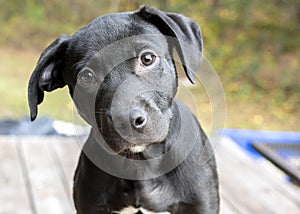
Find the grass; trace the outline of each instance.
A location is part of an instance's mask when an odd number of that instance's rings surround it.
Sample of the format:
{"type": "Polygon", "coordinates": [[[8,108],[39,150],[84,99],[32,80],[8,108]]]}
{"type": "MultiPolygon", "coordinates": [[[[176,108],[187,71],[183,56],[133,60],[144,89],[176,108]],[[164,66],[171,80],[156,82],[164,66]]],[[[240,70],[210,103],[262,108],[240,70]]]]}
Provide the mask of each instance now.
{"type": "MultiPolygon", "coordinates": [[[[226,99],[226,122],[225,126],[228,128],[237,128],[252,129],[271,130],[300,131],[299,121],[300,119],[300,109],[293,103],[289,100],[282,99],[282,103],[271,98],[275,95],[265,93],[252,91],[246,96],[238,96],[233,93],[225,91],[226,99]]],[[[32,50],[28,49],[18,50],[8,47],[1,47],[0,56],[1,67],[0,68],[1,79],[0,90],[0,118],[19,118],[25,115],[29,115],[29,110],[27,102],[27,86],[28,80],[42,50],[32,50]]],[[[73,104],[69,97],[67,87],[57,90],[52,93],[46,93],[44,101],[39,107],[39,115],[47,115],[53,118],[68,121],[74,121],[73,116],[73,104]]],[[[193,94],[188,96],[183,93],[178,94],[192,109],[198,108],[200,121],[203,125],[205,130],[210,130],[212,115],[211,107],[209,99],[203,88],[199,87],[200,88],[191,90],[193,94]],[[189,99],[189,96],[197,97],[196,101],[189,99]]]]}

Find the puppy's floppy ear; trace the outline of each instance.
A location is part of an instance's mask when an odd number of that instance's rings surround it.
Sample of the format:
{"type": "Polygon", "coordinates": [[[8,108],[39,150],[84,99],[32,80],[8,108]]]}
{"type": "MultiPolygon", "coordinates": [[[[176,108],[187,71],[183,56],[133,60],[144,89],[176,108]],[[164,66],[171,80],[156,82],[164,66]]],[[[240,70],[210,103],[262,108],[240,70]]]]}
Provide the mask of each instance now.
{"type": "Polygon", "coordinates": [[[44,91],[51,91],[65,86],[66,85],[63,79],[63,68],[65,59],[65,55],[68,44],[70,37],[66,35],[62,35],[56,39],[50,46],[45,49],[41,55],[33,72],[30,78],[28,86],[28,97],[29,105],[30,109],[31,121],[35,120],[38,110],[38,105],[43,101],[44,95],[44,91]]]}
{"type": "Polygon", "coordinates": [[[200,28],[193,20],[182,15],[173,13],[166,13],[152,7],[145,6],[140,9],[139,13],[147,20],[157,27],[164,35],[174,37],[178,39],[178,43],[175,47],[177,51],[184,68],[186,74],[189,80],[194,84],[194,79],[193,74],[198,68],[202,59],[202,38],[200,28]],[[191,51],[191,47],[196,47],[198,51],[192,50],[191,51]]]}

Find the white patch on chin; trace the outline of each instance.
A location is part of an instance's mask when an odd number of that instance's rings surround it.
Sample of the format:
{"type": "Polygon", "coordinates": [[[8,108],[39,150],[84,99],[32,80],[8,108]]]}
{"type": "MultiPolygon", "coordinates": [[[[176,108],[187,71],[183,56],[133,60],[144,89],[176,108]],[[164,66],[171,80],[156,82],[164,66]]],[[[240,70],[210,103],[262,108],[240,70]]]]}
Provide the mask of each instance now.
{"type": "Polygon", "coordinates": [[[139,208],[135,208],[131,206],[124,208],[120,211],[114,211],[111,213],[116,214],[135,214],[140,211],[141,212],[144,214],[172,214],[169,212],[152,212],[145,209],[141,207],[139,208]]]}
{"type": "Polygon", "coordinates": [[[129,150],[134,153],[138,153],[142,152],[146,149],[146,145],[135,145],[131,147],[130,146],[129,150]]]}

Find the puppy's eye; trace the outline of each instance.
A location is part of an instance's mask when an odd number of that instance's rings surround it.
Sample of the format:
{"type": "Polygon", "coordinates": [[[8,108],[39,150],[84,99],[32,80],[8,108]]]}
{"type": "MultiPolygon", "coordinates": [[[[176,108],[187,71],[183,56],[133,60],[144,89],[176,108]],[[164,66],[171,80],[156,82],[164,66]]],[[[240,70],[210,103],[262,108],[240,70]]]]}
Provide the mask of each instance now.
{"type": "Polygon", "coordinates": [[[86,87],[93,85],[95,82],[96,81],[94,73],[91,69],[85,69],[81,71],[80,71],[77,77],[77,79],[80,83],[82,85],[86,87]]]}
{"type": "Polygon", "coordinates": [[[150,52],[146,52],[142,54],[141,54],[140,58],[141,62],[144,66],[148,66],[152,65],[155,61],[156,59],[156,55],[154,53],[150,52]]]}

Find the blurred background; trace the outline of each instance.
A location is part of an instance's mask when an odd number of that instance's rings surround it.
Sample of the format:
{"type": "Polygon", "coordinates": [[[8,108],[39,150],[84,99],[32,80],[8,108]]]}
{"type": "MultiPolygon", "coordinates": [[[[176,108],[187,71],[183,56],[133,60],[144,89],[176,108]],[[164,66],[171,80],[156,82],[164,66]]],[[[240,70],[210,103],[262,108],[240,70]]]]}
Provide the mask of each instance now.
{"type": "MultiPolygon", "coordinates": [[[[201,25],[204,42],[205,55],[212,64],[220,78],[224,88],[227,104],[227,114],[226,127],[237,128],[300,131],[300,83],[300,74],[299,67],[300,51],[299,47],[300,41],[300,0],[222,0],[153,0],[149,1],[137,0],[113,0],[109,1],[101,0],[91,0],[87,1],[79,0],[0,0],[0,60],[1,64],[0,71],[0,118],[19,118],[29,113],[27,105],[27,83],[31,73],[40,54],[56,37],[63,33],[71,35],[79,28],[85,25],[98,16],[108,13],[138,9],[140,5],[146,4],[154,6],[160,9],[184,14],[192,18],[201,25]]],[[[39,110],[40,115],[48,115],[54,118],[67,121],[72,121],[72,113],[62,113],[61,109],[68,109],[72,112],[73,106],[66,88],[47,95],[39,110]]],[[[209,108],[209,105],[203,105],[202,109],[209,108]]]]}

